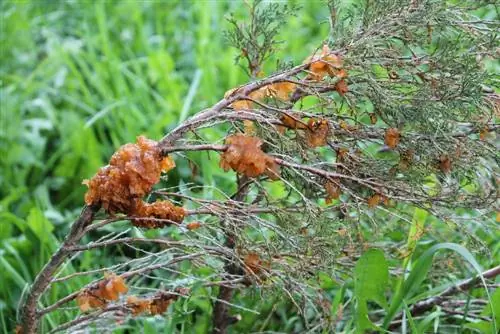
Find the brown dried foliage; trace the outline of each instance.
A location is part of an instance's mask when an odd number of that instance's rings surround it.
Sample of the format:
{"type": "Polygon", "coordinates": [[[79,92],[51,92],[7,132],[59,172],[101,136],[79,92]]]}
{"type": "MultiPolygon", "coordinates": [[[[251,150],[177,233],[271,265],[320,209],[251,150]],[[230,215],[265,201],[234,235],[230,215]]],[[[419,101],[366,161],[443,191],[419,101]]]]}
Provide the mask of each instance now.
{"type": "Polygon", "coordinates": [[[85,201],[87,205],[96,205],[100,204],[108,213],[129,213],[136,205],[137,199],[140,199],[150,192],[154,184],[159,183],[161,172],[171,170],[175,165],[171,158],[162,156],[161,151],[156,142],[143,136],[138,136],[136,144],[127,144],[123,146],[116,152],[112,156],[108,166],[102,167],[92,179],[83,181],[89,188],[85,196],[85,201]]]}
{"type": "Polygon", "coordinates": [[[349,132],[353,132],[358,130],[358,129],[355,125],[351,125],[346,122],[347,121],[341,120],[339,123],[339,127],[344,130],[349,132]]]}
{"type": "Polygon", "coordinates": [[[278,178],[279,174],[279,169],[273,158],[262,151],[261,147],[263,143],[260,138],[242,135],[238,134],[239,135],[233,135],[226,138],[227,149],[221,156],[220,166],[226,171],[232,169],[238,173],[251,177],[256,177],[265,174],[274,180],[278,178]]]}
{"type": "Polygon", "coordinates": [[[337,163],[343,163],[345,162],[347,157],[348,157],[349,151],[347,148],[340,148],[336,149],[336,159],[337,163]]]}

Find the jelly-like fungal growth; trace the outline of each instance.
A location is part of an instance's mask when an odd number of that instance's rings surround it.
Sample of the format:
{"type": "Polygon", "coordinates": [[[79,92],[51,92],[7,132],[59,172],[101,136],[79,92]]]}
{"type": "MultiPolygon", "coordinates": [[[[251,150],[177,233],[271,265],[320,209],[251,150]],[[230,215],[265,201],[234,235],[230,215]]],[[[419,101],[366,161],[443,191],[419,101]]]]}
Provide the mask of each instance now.
{"type": "Polygon", "coordinates": [[[150,305],[151,301],[149,299],[145,298],[139,298],[135,296],[131,296],[127,297],[127,301],[126,305],[131,311],[133,316],[136,316],[142,313],[148,312],[149,310],[150,305]]]}
{"type": "Polygon", "coordinates": [[[340,95],[344,95],[349,90],[345,79],[348,75],[347,71],[343,67],[343,61],[341,57],[332,53],[328,46],[324,44],[321,54],[308,57],[305,61],[305,63],[311,63],[309,67],[310,74],[305,78],[316,81],[322,81],[325,76],[334,77],[338,77],[339,81],[335,85],[335,89],[340,95]]]}
{"type": "Polygon", "coordinates": [[[226,171],[232,169],[238,173],[251,177],[256,177],[260,175],[265,174],[274,180],[279,178],[279,169],[273,158],[269,156],[261,150],[262,140],[256,137],[241,135],[233,135],[226,138],[227,149],[221,156],[220,166],[226,171]]]}
{"type": "Polygon", "coordinates": [[[244,256],[243,261],[245,265],[244,269],[247,275],[252,276],[260,281],[261,278],[264,278],[271,268],[271,262],[267,260],[263,260],[261,256],[255,252],[251,252],[244,256]]]}
{"type": "Polygon", "coordinates": [[[280,119],[284,126],[290,129],[303,129],[301,130],[307,129],[307,125],[301,119],[300,115],[299,115],[295,113],[291,113],[289,114],[283,114],[280,119]]]}
{"type": "Polygon", "coordinates": [[[81,311],[84,312],[94,308],[102,308],[106,306],[108,302],[118,300],[119,295],[127,292],[128,288],[121,276],[120,276],[113,273],[105,275],[105,280],[102,280],[80,292],[76,300],[81,311]]]}
{"type": "Polygon", "coordinates": [[[151,315],[163,314],[168,308],[168,307],[171,303],[177,299],[177,295],[175,295],[167,293],[163,293],[151,299],[151,303],[149,309],[151,315]]]}
{"type": "Polygon", "coordinates": [[[94,205],[99,204],[109,213],[129,213],[136,204],[136,200],[140,199],[150,192],[154,184],[159,183],[161,172],[165,172],[175,167],[175,164],[170,157],[163,157],[160,149],[156,142],[143,136],[138,136],[136,144],[126,144],[113,154],[108,166],[102,167],[93,178],[84,182],[89,188],[85,196],[85,201],[87,205],[94,205]]]}
{"type": "Polygon", "coordinates": [[[327,138],[330,132],[330,127],[327,120],[321,119],[317,120],[312,117],[308,122],[308,128],[306,132],[306,142],[309,147],[313,148],[327,145],[327,138]]]}
{"type": "Polygon", "coordinates": [[[385,133],[384,140],[385,145],[392,149],[396,148],[400,141],[400,131],[396,128],[388,128],[385,133]]]}
{"type": "Polygon", "coordinates": [[[324,186],[327,195],[325,200],[326,204],[330,204],[334,200],[338,199],[340,197],[341,193],[341,189],[339,185],[340,181],[338,178],[335,178],[334,181],[327,180],[324,186]]]}
{"type": "Polygon", "coordinates": [[[140,200],[138,200],[133,210],[133,215],[139,217],[147,217],[149,218],[133,219],[132,222],[134,226],[146,228],[159,228],[170,225],[173,223],[179,223],[183,221],[185,214],[184,208],[175,206],[175,205],[168,201],[159,201],[152,203],[146,203],[140,200]]]}
{"type": "Polygon", "coordinates": [[[191,231],[199,229],[202,225],[202,223],[198,221],[193,221],[195,222],[191,222],[186,225],[186,228],[191,231]]]}
{"type": "Polygon", "coordinates": [[[179,294],[176,294],[162,291],[150,297],[139,298],[135,296],[129,296],[127,299],[126,307],[130,309],[133,315],[136,316],[141,314],[146,313],[153,315],[162,314],[167,310],[169,305],[176,300],[177,300],[180,294],[185,294],[187,290],[183,289],[179,289],[179,294]]]}

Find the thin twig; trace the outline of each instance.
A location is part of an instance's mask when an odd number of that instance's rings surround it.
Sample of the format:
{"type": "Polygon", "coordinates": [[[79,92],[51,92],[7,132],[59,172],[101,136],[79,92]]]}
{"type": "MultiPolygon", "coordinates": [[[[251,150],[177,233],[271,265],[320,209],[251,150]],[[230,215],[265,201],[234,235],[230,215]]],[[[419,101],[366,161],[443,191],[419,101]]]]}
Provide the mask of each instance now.
{"type": "MultiPolygon", "coordinates": [[[[412,316],[420,315],[430,310],[434,307],[442,304],[445,300],[445,298],[470,289],[474,287],[477,283],[481,281],[481,276],[485,279],[492,279],[499,275],[500,275],[500,265],[483,272],[482,274],[472,278],[470,278],[448,288],[439,294],[421,301],[414,304],[408,309],[412,316]]],[[[401,325],[400,321],[403,317],[404,313],[401,313],[393,320],[389,326],[389,330],[393,330],[401,325]]]]}

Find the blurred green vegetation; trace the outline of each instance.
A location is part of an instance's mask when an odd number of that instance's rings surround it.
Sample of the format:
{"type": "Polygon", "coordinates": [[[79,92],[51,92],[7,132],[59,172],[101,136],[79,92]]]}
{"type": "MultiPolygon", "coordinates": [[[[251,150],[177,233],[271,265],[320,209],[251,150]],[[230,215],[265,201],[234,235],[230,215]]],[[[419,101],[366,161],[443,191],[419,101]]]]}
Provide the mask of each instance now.
{"type": "MultiPolygon", "coordinates": [[[[1,162],[0,185],[0,261],[1,265],[0,304],[2,328],[6,331],[16,320],[16,310],[24,289],[47,260],[67,231],[69,225],[82,208],[85,189],[81,184],[83,179],[91,177],[118,147],[142,134],[158,139],[190,115],[217,102],[227,90],[247,80],[246,74],[233,62],[237,52],[224,42],[223,31],[230,26],[223,17],[233,11],[237,17],[245,17],[245,9],[241,2],[221,1],[167,1],[163,2],[109,1],[1,1],[0,67],[1,113],[0,148],[1,162]]],[[[324,4],[320,2],[307,3],[300,16],[291,18],[281,37],[285,42],[280,52],[286,60],[300,61],[328,35],[324,4]]],[[[232,176],[220,171],[215,160],[195,161],[201,168],[197,183],[211,185],[215,180],[227,179],[231,184],[232,176]]],[[[169,181],[170,185],[191,181],[191,172],[187,163],[179,163],[179,167],[169,181]]],[[[80,270],[95,268],[95,258],[83,256],[80,270]]],[[[84,283],[78,279],[63,287],[66,293],[79,288],[84,283]]],[[[103,266],[111,264],[110,259],[101,258],[103,266]]],[[[214,139],[221,135],[214,132],[214,139]]]]}
{"type": "MultiPolygon", "coordinates": [[[[245,74],[234,62],[236,51],[225,43],[222,32],[230,26],[223,17],[232,11],[240,18],[245,18],[245,5],[238,1],[25,1],[2,1],[0,5],[1,34],[0,39],[1,62],[0,69],[0,167],[0,328],[7,333],[16,321],[18,304],[26,287],[57,247],[82,206],[85,187],[81,185],[83,179],[91,177],[118,147],[141,134],[158,139],[192,114],[215,103],[230,89],[248,80],[245,74]]],[[[299,15],[290,18],[280,36],[284,42],[275,57],[268,62],[267,73],[274,68],[276,59],[299,63],[329,35],[328,10],[322,1],[303,2],[299,15]]],[[[290,332],[303,330],[294,307],[278,298],[262,300],[257,292],[239,292],[234,298],[249,309],[258,309],[262,315],[247,312],[235,328],[237,332],[268,330],[290,332]]],[[[411,243],[417,225],[434,226],[434,230],[423,239],[416,254],[421,254],[435,241],[462,241],[462,233],[430,217],[415,217],[414,226],[402,225],[397,219],[391,218],[383,229],[367,227],[363,232],[365,239],[385,243],[384,238],[411,243]]],[[[199,287],[194,298],[176,303],[174,312],[163,321],[165,334],[173,331],[205,333],[211,326],[211,306],[208,292],[199,287]]],[[[201,184],[234,187],[232,175],[222,172],[217,166],[217,160],[198,155],[191,157],[201,170],[194,180],[187,162],[179,161],[178,166],[164,185],[171,186],[193,181],[201,184]]],[[[500,255],[500,233],[476,225],[472,232],[477,239],[470,241],[483,243],[482,251],[473,255],[485,269],[497,262],[500,255]]],[[[339,305],[344,297],[353,299],[353,280],[338,283],[326,275],[318,283],[331,297],[333,318],[341,311],[339,305]]],[[[79,270],[89,270],[115,263],[121,254],[103,250],[99,257],[85,254],[79,259],[79,270]]],[[[48,299],[77,290],[88,281],[78,278],[52,291],[48,299]]],[[[63,310],[50,314],[44,326],[50,326],[75,314],[63,310]]],[[[141,333],[158,333],[157,321],[142,322],[141,333]]],[[[455,265],[466,267],[464,259],[451,263],[443,256],[436,266],[455,265]]],[[[394,257],[388,265],[392,268],[401,266],[401,260],[394,257]]],[[[388,282],[383,282],[394,289],[401,283],[395,279],[388,282]]],[[[420,297],[432,294],[421,283],[420,297]]],[[[211,130],[214,141],[222,137],[222,132],[211,130]]]]}

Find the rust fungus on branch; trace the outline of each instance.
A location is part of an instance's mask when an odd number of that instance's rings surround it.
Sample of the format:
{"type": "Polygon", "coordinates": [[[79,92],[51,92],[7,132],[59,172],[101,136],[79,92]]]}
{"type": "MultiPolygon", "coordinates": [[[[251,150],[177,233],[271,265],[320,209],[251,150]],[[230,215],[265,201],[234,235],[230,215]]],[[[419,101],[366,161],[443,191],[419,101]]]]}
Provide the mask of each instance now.
{"type": "Polygon", "coordinates": [[[327,138],[330,132],[330,127],[327,120],[323,119],[316,120],[318,119],[311,118],[308,122],[308,127],[306,131],[306,137],[305,135],[307,145],[312,148],[323,146],[327,145],[327,138]]]}
{"type": "Polygon", "coordinates": [[[149,298],[139,298],[133,295],[128,297],[126,303],[126,307],[130,309],[133,315],[136,316],[145,313],[153,315],[162,314],[167,310],[169,305],[173,302],[178,299],[179,295],[185,295],[188,290],[183,288],[175,290],[178,293],[173,293],[161,291],[149,298]]]}
{"type": "Polygon", "coordinates": [[[300,129],[302,130],[307,129],[307,125],[302,120],[299,113],[290,113],[288,114],[283,114],[281,117],[281,121],[285,127],[286,127],[290,129],[300,129]]]}
{"type": "Polygon", "coordinates": [[[191,222],[186,225],[186,228],[191,231],[194,230],[199,229],[202,225],[202,223],[198,221],[193,221],[195,222],[191,222]]]}
{"type": "Polygon", "coordinates": [[[450,173],[452,168],[452,162],[449,156],[445,154],[444,154],[439,157],[439,167],[442,172],[446,174],[450,173]]]}
{"type": "MultiPolygon", "coordinates": [[[[274,98],[283,101],[290,101],[290,95],[297,89],[297,85],[294,83],[286,81],[282,81],[260,87],[260,88],[251,92],[247,95],[243,96],[243,98],[235,101],[230,105],[233,109],[237,111],[242,110],[250,110],[253,108],[254,104],[252,100],[257,101],[262,101],[266,98],[274,98]],[[244,98],[248,96],[248,99],[244,98]]],[[[241,93],[241,87],[237,87],[227,91],[224,96],[225,99],[228,99],[235,95],[241,93]]]]}
{"type": "Polygon", "coordinates": [[[109,213],[128,213],[136,206],[136,200],[144,197],[160,179],[161,171],[165,172],[175,167],[175,164],[170,157],[163,157],[160,149],[156,142],[143,136],[138,136],[136,144],[127,144],[121,147],[111,158],[108,166],[100,168],[97,174],[91,179],[83,182],[89,188],[85,196],[85,201],[87,205],[94,205],[99,204],[109,213]]]}
{"type": "Polygon", "coordinates": [[[271,265],[270,261],[264,260],[255,252],[250,252],[244,256],[243,261],[245,265],[245,272],[249,275],[256,276],[259,278],[264,277],[266,272],[270,270],[271,265]]]}
{"type": "Polygon", "coordinates": [[[134,208],[133,213],[135,216],[142,217],[147,217],[149,218],[133,219],[132,222],[134,226],[148,228],[160,228],[173,223],[179,223],[183,221],[185,214],[184,208],[175,206],[174,204],[168,201],[159,201],[152,203],[148,203],[138,200],[134,208]]]}
{"type": "Polygon", "coordinates": [[[106,306],[108,302],[118,300],[120,294],[126,293],[128,289],[122,277],[112,273],[105,275],[105,279],[100,281],[93,285],[84,289],[77,297],[76,300],[79,307],[82,312],[88,311],[94,308],[102,308],[106,306]]]}
{"type": "Polygon", "coordinates": [[[311,56],[306,59],[304,63],[311,63],[309,67],[310,74],[305,79],[307,80],[322,81],[325,76],[340,78],[335,85],[335,89],[340,95],[344,95],[348,90],[348,86],[345,80],[348,75],[347,71],[343,67],[343,61],[341,57],[332,53],[329,47],[325,44],[320,55],[311,56]]]}
{"type": "Polygon", "coordinates": [[[279,169],[273,158],[262,151],[261,147],[263,143],[261,139],[256,137],[241,135],[233,135],[226,138],[227,149],[221,156],[220,166],[226,171],[232,169],[238,173],[251,177],[256,177],[265,174],[274,181],[279,178],[279,169]]]}
{"type": "Polygon", "coordinates": [[[392,149],[396,148],[400,141],[400,131],[396,128],[388,128],[385,133],[384,140],[385,145],[392,149]]]}
{"type": "Polygon", "coordinates": [[[326,204],[331,204],[333,200],[338,200],[342,192],[340,186],[339,187],[340,180],[339,178],[335,178],[331,181],[332,180],[327,180],[324,185],[325,189],[327,195],[325,200],[326,204]]]}
{"type": "Polygon", "coordinates": [[[101,205],[109,214],[122,213],[144,218],[133,219],[132,222],[135,226],[149,228],[157,228],[182,221],[185,215],[185,210],[181,207],[177,207],[168,201],[161,201],[149,204],[142,201],[143,197],[151,191],[153,186],[160,181],[161,172],[166,172],[174,168],[175,164],[172,158],[163,156],[157,142],[140,135],[134,145],[130,143],[123,146],[111,157],[109,165],[101,168],[93,178],[84,182],[89,188],[85,196],[86,205],[101,205]]]}

